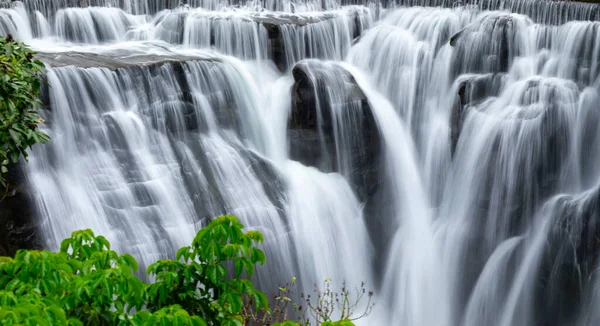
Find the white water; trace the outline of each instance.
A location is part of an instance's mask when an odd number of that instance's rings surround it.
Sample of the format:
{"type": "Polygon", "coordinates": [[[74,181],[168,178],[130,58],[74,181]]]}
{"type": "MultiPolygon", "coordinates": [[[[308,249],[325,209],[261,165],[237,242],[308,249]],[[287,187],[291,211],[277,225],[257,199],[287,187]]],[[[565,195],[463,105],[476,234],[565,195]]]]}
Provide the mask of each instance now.
{"type": "Polygon", "coordinates": [[[327,278],[353,287],[364,281],[375,290],[376,307],[364,325],[596,325],[600,283],[597,278],[600,229],[600,143],[599,122],[600,26],[598,5],[526,0],[468,2],[402,0],[396,4],[361,1],[190,1],[182,5],[175,1],[135,0],[121,1],[91,0],[86,2],[25,0],[0,8],[0,31],[31,44],[48,64],[49,110],[42,111],[52,142],[34,148],[26,171],[46,246],[53,248],[74,229],[89,228],[108,237],[118,250],[133,253],[144,266],[159,258],[172,256],[209,218],[226,213],[237,214],[246,226],[265,233],[269,266],[258,268],[258,285],[268,293],[297,276],[302,291],[307,292],[327,278]]]}

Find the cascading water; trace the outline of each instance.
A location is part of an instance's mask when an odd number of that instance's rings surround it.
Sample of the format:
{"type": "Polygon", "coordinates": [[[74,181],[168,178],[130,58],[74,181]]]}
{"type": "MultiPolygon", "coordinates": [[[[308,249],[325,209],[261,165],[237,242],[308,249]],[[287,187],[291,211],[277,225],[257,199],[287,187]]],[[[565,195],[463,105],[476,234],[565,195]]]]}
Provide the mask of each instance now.
{"type": "Polygon", "coordinates": [[[0,4],[0,35],[10,34],[32,46],[47,65],[43,128],[52,138],[51,143],[35,147],[25,168],[44,246],[54,249],[72,230],[86,228],[107,236],[119,251],[132,253],[143,265],[174,254],[209,218],[226,213],[236,214],[247,227],[260,230],[266,237],[267,266],[258,268],[257,285],[268,293],[297,276],[302,292],[327,278],[354,286],[364,281],[376,291],[376,307],[364,325],[587,325],[599,323],[600,285],[596,271],[600,265],[600,131],[600,21],[600,4],[531,0],[477,0],[323,1],[279,0],[255,1],[89,0],[25,1],[0,4]]]}

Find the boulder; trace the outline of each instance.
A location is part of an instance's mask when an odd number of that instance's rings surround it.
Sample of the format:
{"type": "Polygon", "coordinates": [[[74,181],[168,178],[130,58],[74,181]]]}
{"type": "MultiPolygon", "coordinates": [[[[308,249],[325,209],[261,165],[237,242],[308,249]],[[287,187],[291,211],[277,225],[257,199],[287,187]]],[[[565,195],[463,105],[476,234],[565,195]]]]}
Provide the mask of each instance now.
{"type": "Polygon", "coordinates": [[[32,201],[32,197],[27,187],[27,181],[21,164],[12,164],[8,166],[8,172],[5,177],[8,187],[2,189],[2,199],[0,202],[0,256],[14,256],[15,252],[20,249],[41,249],[43,244],[42,238],[38,230],[38,222],[35,217],[35,209],[32,201]]]}
{"type": "Polygon", "coordinates": [[[368,100],[350,73],[339,65],[312,60],[306,60],[296,64],[292,71],[295,82],[292,89],[292,107],[288,126],[290,157],[307,165],[316,167],[326,172],[338,172],[345,175],[362,201],[367,201],[376,191],[379,185],[381,145],[379,132],[368,100]]]}

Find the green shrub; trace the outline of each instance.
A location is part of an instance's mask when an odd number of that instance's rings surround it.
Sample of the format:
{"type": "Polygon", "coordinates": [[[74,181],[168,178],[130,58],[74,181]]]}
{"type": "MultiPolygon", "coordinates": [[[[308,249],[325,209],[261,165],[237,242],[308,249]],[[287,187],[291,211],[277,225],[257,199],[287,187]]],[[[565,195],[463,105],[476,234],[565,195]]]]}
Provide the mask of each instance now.
{"type": "Polygon", "coordinates": [[[255,289],[253,285],[248,279],[242,278],[244,271],[249,278],[254,274],[254,264],[264,264],[266,260],[264,252],[253,245],[264,241],[263,235],[256,231],[242,232],[243,226],[234,216],[228,215],[216,219],[207,227],[199,231],[192,242],[192,246],[184,247],[177,251],[176,260],[162,260],[148,266],[148,273],[156,276],[156,282],[148,287],[147,295],[148,299],[147,306],[152,310],[176,304],[195,315],[201,316],[206,320],[217,321],[219,325],[241,325],[244,320],[241,314],[244,302],[253,299],[256,310],[268,308],[268,301],[265,294],[255,289]],[[228,277],[225,263],[230,263],[235,267],[234,276],[228,277]]]}
{"type": "MultiPolygon", "coordinates": [[[[112,250],[108,241],[103,236],[95,236],[91,230],[76,231],[61,243],[60,252],[28,250],[19,250],[14,258],[0,257],[0,320],[3,325],[233,325],[275,325],[290,326],[299,324],[283,320],[287,313],[279,314],[277,318],[261,318],[266,315],[273,316],[266,295],[255,288],[248,278],[252,277],[256,264],[264,264],[266,260],[264,252],[254,246],[264,241],[263,236],[257,231],[243,232],[243,226],[235,216],[227,215],[212,220],[210,224],[198,232],[191,245],[177,251],[176,260],[161,260],[149,266],[146,273],[155,277],[155,283],[147,284],[135,276],[139,265],[130,254],[119,254],[112,250]]],[[[344,326],[352,325],[350,318],[353,314],[347,310],[341,322],[329,321],[330,314],[320,314],[316,324],[344,326]]],[[[311,309],[321,310],[327,300],[324,296],[315,306],[307,305],[311,309]]],[[[292,300],[282,294],[276,302],[287,302],[292,300]]],[[[282,312],[282,306],[276,303],[273,310],[277,313],[282,312]]],[[[300,325],[308,325],[308,321],[300,317],[300,325]]]]}
{"type": "Polygon", "coordinates": [[[41,75],[44,70],[44,65],[33,57],[34,53],[23,44],[14,40],[9,34],[6,38],[0,37],[0,143],[0,184],[5,186],[4,175],[8,170],[9,163],[18,163],[21,156],[27,160],[27,149],[37,143],[43,143],[48,141],[49,137],[38,129],[38,124],[44,121],[38,116],[37,109],[40,103],[39,96],[41,84],[41,75]]]}

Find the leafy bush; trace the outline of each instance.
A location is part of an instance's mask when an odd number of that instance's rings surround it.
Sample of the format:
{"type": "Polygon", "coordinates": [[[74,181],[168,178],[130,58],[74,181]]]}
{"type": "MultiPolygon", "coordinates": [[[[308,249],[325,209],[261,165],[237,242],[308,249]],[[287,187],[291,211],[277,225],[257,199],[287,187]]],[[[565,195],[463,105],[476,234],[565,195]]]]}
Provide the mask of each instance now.
{"type": "Polygon", "coordinates": [[[176,260],[161,260],[149,266],[148,273],[156,276],[156,282],[149,286],[147,293],[147,307],[152,310],[177,304],[194,315],[202,316],[205,320],[218,321],[220,325],[241,325],[244,320],[241,315],[244,300],[253,299],[257,310],[268,308],[268,301],[265,294],[255,289],[250,281],[241,277],[244,271],[249,278],[253,275],[255,263],[264,264],[266,260],[264,252],[253,245],[264,241],[263,235],[256,231],[242,232],[243,225],[232,215],[218,217],[207,227],[198,232],[190,247],[184,247],[177,251],[176,260]],[[225,263],[233,263],[235,269],[233,277],[228,277],[225,263]]]}
{"type": "Polygon", "coordinates": [[[14,40],[10,34],[5,38],[0,37],[0,171],[0,184],[5,185],[3,175],[7,172],[9,163],[18,163],[21,156],[27,160],[27,149],[37,143],[43,143],[48,141],[49,137],[38,129],[38,124],[44,122],[38,115],[36,108],[40,104],[39,95],[41,84],[41,74],[44,70],[44,65],[33,57],[34,53],[23,44],[14,40]]]}
{"type": "MultiPolygon", "coordinates": [[[[264,252],[254,246],[264,241],[263,236],[257,231],[243,232],[243,226],[236,217],[228,215],[214,219],[209,225],[198,232],[191,245],[178,250],[175,260],[161,260],[149,266],[146,273],[155,277],[155,283],[146,284],[134,275],[138,269],[137,261],[130,255],[117,253],[110,249],[110,244],[103,236],[95,236],[91,230],[76,231],[61,243],[60,252],[28,250],[19,250],[14,258],[0,257],[0,319],[3,325],[233,325],[275,325],[292,326],[298,323],[271,318],[268,322],[261,322],[260,316],[271,314],[266,295],[255,288],[248,278],[252,276],[256,264],[264,264],[266,260],[264,252]]],[[[345,326],[352,325],[350,318],[353,314],[348,311],[342,321],[333,323],[329,319],[329,315],[319,315],[318,324],[345,326]]],[[[320,309],[322,302],[309,308],[320,309]]],[[[276,304],[274,311],[280,310],[276,304]]]]}

